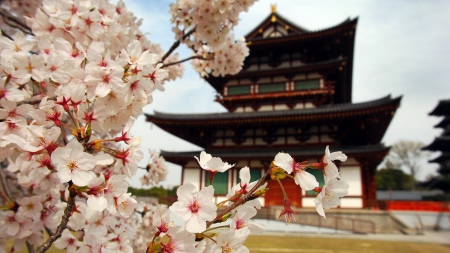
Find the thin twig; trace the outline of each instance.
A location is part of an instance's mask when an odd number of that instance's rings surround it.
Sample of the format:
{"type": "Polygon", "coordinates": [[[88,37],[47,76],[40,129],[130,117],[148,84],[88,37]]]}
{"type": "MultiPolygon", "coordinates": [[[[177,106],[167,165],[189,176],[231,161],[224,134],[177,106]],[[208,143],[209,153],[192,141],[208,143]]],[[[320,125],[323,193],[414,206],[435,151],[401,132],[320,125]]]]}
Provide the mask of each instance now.
{"type": "Polygon", "coordinates": [[[180,45],[182,41],[189,37],[189,36],[195,32],[195,28],[194,28],[188,32],[184,35],[183,35],[181,39],[176,41],[161,59],[160,62],[160,63],[164,62],[165,59],[180,45]]]}
{"type": "Polygon", "coordinates": [[[230,206],[218,214],[214,220],[207,222],[207,228],[208,228],[218,220],[222,218],[222,216],[248,201],[254,192],[258,190],[258,188],[265,184],[268,179],[268,177],[272,168],[269,168],[263,176],[263,177],[258,180],[258,181],[251,190],[238,200],[235,202],[230,206]]]}
{"type": "Polygon", "coordinates": [[[66,209],[64,210],[64,214],[62,218],[62,220],[60,224],[57,228],[55,233],[48,238],[46,242],[39,247],[36,252],[37,253],[42,253],[46,252],[57,239],[61,237],[62,233],[67,227],[67,225],[71,216],[71,213],[75,207],[75,198],[77,195],[76,191],[69,184],[69,200],[68,198],[66,209]]]}
{"type": "Polygon", "coordinates": [[[210,58],[205,58],[202,56],[194,55],[196,56],[192,56],[179,61],[168,63],[161,66],[161,68],[162,68],[174,65],[187,61],[194,59],[210,60],[210,58]]]}

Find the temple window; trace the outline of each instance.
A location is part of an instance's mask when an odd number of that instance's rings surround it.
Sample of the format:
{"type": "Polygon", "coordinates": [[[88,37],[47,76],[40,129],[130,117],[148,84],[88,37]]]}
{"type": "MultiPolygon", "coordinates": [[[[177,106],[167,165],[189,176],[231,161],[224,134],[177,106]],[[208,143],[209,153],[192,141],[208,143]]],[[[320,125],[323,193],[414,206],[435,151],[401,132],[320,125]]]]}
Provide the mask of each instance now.
{"type": "Polygon", "coordinates": [[[267,93],[278,92],[282,92],[286,90],[286,86],[285,83],[277,83],[273,84],[263,84],[259,85],[259,93],[267,93]]]}
{"type": "MultiPolygon", "coordinates": [[[[307,172],[308,172],[314,176],[318,182],[319,183],[319,187],[323,187],[325,185],[324,176],[322,170],[314,169],[308,169],[307,172]]],[[[306,192],[307,195],[316,196],[318,193],[312,190],[306,192]]]]}
{"type": "MultiPolygon", "coordinates": [[[[226,172],[220,173],[221,172],[216,173],[214,177],[213,184],[212,184],[214,188],[214,194],[219,195],[224,195],[228,193],[228,171],[224,171],[226,172]]],[[[209,172],[206,172],[205,175],[205,186],[209,186],[209,172]]]]}
{"type": "Polygon", "coordinates": [[[320,87],[320,81],[319,79],[315,79],[313,80],[309,80],[299,81],[295,82],[295,90],[302,90],[319,89],[320,87]]]}
{"type": "Polygon", "coordinates": [[[250,94],[250,86],[248,85],[244,86],[231,86],[227,87],[227,95],[241,95],[250,94]]]}

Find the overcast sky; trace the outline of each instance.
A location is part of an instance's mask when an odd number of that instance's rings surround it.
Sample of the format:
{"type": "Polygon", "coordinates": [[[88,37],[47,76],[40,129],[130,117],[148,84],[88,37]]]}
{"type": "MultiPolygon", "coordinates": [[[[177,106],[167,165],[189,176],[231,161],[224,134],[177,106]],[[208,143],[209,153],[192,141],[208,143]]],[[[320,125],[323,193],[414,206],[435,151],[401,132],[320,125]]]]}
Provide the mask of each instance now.
{"type": "MultiPolygon", "coordinates": [[[[437,104],[439,100],[450,98],[450,46],[450,1],[442,0],[429,1],[403,0],[356,1],[286,0],[260,0],[253,5],[248,12],[241,15],[241,21],[234,32],[237,37],[244,36],[270,14],[270,4],[276,4],[278,13],[292,22],[309,30],[314,31],[330,27],[340,23],[346,19],[359,17],[356,32],[353,74],[353,102],[361,102],[373,100],[389,95],[393,97],[403,96],[401,104],[382,141],[386,145],[391,145],[400,140],[420,141],[426,144],[432,143],[433,139],[441,134],[441,130],[433,127],[442,119],[427,115],[437,104]]],[[[144,108],[145,113],[151,113],[155,110],[162,112],[183,113],[222,112],[226,111],[222,106],[214,102],[215,92],[187,63],[184,78],[165,84],[166,91],[153,93],[154,103],[144,108]]],[[[139,17],[144,19],[142,30],[149,33],[148,37],[152,42],[159,43],[167,50],[172,44],[174,37],[171,31],[170,17],[168,13],[170,1],[152,0],[125,0],[127,7],[139,17]]],[[[201,150],[201,148],[181,140],[145,122],[145,117],[141,115],[133,128],[134,134],[143,137],[143,149],[146,154],[149,149],[175,151],[186,151],[201,150]]],[[[181,173],[179,166],[168,164],[171,172],[165,186],[180,185],[181,173]]],[[[419,177],[423,178],[437,168],[436,164],[424,165],[424,171],[419,177]]],[[[178,50],[183,56],[189,56],[190,52],[184,47],[178,50]]],[[[132,182],[133,186],[139,187],[139,174],[132,182]]],[[[141,164],[145,166],[148,158],[147,154],[141,164]]]]}

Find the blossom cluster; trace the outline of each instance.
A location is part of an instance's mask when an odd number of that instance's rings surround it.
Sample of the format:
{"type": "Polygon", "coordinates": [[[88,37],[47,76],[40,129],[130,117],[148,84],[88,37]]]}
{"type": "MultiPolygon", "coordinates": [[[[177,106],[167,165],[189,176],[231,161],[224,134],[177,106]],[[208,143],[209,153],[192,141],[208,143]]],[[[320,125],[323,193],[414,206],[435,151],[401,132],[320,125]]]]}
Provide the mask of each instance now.
{"type": "MultiPolygon", "coordinates": [[[[294,178],[296,183],[304,190],[313,190],[319,193],[314,201],[318,213],[325,217],[324,210],[339,205],[339,198],[347,195],[348,183],[341,179],[337,167],[333,162],[334,160],[344,161],[348,158],[341,152],[330,152],[327,145],[325,154],[320,162],[308,164],[304,162],[298,163],[287,153],[280,153],[275,156],[271,166],[263,177],[252,182],[249,167],[245,166],[239,172],[240,182],[231,188],[223,202],[214,203],[214,196],[213,179],[210,178],[210,185],[198,190],[192,183],[188,182],[178,188],[177,193],[178,201],[168,208],[175,215],[181,218],[184,222],[184,226],[180,229],[165,226],[155,234],[155,238],[149,246],[150,252],[156,252],[159,247],[165,252],[250,252],[243,244],[250,233],[257,234],[261,233],[266,229],[262,226],[251,222],[251,218],[255,216],[261,205],[257,198],[264,195],[268,191],[266,187],[269,180],[277,180],[283,188],[282,180],[289,176],[294,178]],[[321,169],[326,184],[320,187],[315,177],[305,170],[309,169],[321,169]],[[162,235],[166,235],[170,238],[167,244],[162,243],[162,235]]],[[[235,166],[222,161],[220,157],[215,157],[202,151],[199,158],[195,156],[201,168],[209,172],[213,178],[216,173],[222,173],[235,166]]],[[[288,193],[283,190],[283,194],[285,204],[285,208],[281,213],[280,217],[284,215],[287,223],[295,219],[297,212],[291,209],[288,193]]],[[[159,224],[170,224],[169,219],[159,224]]]]}
{"type": "MultiPolygon", "coordinates": [[[[328,209],[339,206],[340,204],[339,198],[348,194],[349,184],[344,180],[340,178],[340,174],[337,167],[333,161],[338,160],[343,162],[347,160],[347,156],[340,151],[331,153],[328,146],[327,146],[321,162],[309,164],[306,161],[298,163],[287,153],[280,153],[276,155],[273,164],[284,171],[282,172],[275,170],[271,177],[278,179],[282,179],[287,175],[293,174],[294,179],[296,184],[306,191],[313,190],[319,193],[314,201],[318,214],[325,217],[324,209],[328,209]],[[323,171],[325,185],[319,188],[319,183],[311,173],[307,172],[307,168],[320,169],[323,171]]],[[[287,221],[293,218],[289,205],[286,205],[289,201],[286,195],[285,198],[285,210],[281,213],[284,214],[287,221]]]]}
{"type": "MultiPolygon", "coordinates": [[[[105,0],[43,0],[32,14],[25,18],[31,33],[24,34],[21,29],[10,36],[0,37],[0,67],[1,71],[0,96],[0,159],[5,167],[0,169],[0,252],[5,251],[7,241],[13,241],[13,251],[20,250],[26,243],[30,247],[42,245],[36,250],[43,253],[52,244],[69,252],[221,252],[249,252],[243,243],[250,233],[261,233],[265,228],[249,221],[261,207],[258,197],[265,195],[268,180],[281,181],[291,175],[303,189],[317,191],[316,207],[319,214],[325,216],[323,209],[338,205],[339,198],[347,193],[348,184],[341,180],[334,160],[345,160],[346,156],[339,152],[330,153],[327,146],[323,160],[317,164],[296,163],[289,154],[279,153],[264,177],[251,182],[249,167],[240,169],[240,183],[232,187],[224,202],[214,203],[214,174],[223,172],[235,166],[204,152],[197,159],[201,168],[210,172],[210,185],[198,190],[191,182],[180,186],[177,191],[178,201],[169,207],[152,203],[137,202],[128,192],[128,179],[136,174],[139,162],[143,157],[140,138],[129,134],[144,105],[152,103],[154,90],[164,91],[165,82],[181,76],[184,68],[173,49],[180,43],[185,43],[194,50],[193,65],[203,75],[223,75],[237,73],[248,51],[244,39],[235,40],[230,31],[237,24],[239,12],[247,10],[254,0],[178,1],[170,7],[177,41],[165,54],[160,46],[147,40],[139,27],[141,22],[120,1],[115,5],[105,0]],[[321,169],[324,173],[325,185],[321,187],[305,169],[321,169]],[[174,226],[169,213],[180,217],[185,223],[179,228],[174,226]]],[[[155,185],[165,179],[167,171],[163,158],[153,152],[142,181],[146,184],[155,185]]],[[[295,213],[290,207],[289,200],[284,192],[286,221],[290,221],[295,213]]],[[[15,5],[26,1],[4,1],[11,12],[17,9],[15,5]]],[[[29,9],[17,8],[28,13],[35,5],[29,5],[29,9]]]]}
{"type": "Polygon", "coordinates": [[[173,29],[176,35],[176,40],[181,39],[186,45],[194,50],[194,57],[201,60],[196,60],[192,61],[193,68],[204,76],[211,74],[215,76],[238,73],[241,69],[244,58],[248,55],[248,50],[244,38],[241,38],[236,41],[230,31],[238,24],[239,20],[238,16],[240,12],[248,10],[249,6],[253,5],[256,0],[221,0],[217,1],[205,0],[184,0],[171,4],[171,11],[172,21],[175,25],[173,29]],[[207,58],[209,61],[200,61],[207,58]]]}
{"type": "MultiPolygon", "coordinates": [[[[41,1],[3,1],[3,8],[16,13],[12,16],[26,14],[24,27],[28,26],[31,32],[27,33],[13,28],[14,34],[0,37],[0,67],[1,71],[0,96],[0,159],[8,168],[0,168],[0,206],[0,252],[6,247],[6,240],[14,242],[14,250],[19,250],[24,244],[38,246],[49,237],[56,239],[60,236],[55,245],[70,252],[130,252],[135,247],[142,248],[149,243],[138,227],[159,229],[162,220],[150,221],[152,212],[160,212],[163,218],[163,207],[140,204],[127,192],[128,186],[126,179],[134,176],[138,168],[138,163],[143,157],[140,138],[131,135],[130,131],[137,117],[142,114],[142,108],[153,101],[153,92],[157,90],[164,91],[164,82],[182,76],[183,68],[177,54],[171,51],[165,54],[160,46],[149,41],[139,27],[141,23],[125,6],[121,0],[115,5],[105,0],[45,0],[41,1]]],[[[155,185],[165,178],[167,171],[162,158],[155,154],[143,180],[155,185]]],[[[173,238],[184,237],[183,233],[173,229],[165,231],[161,227],[160,235],[171,234],[173,238]]],[[[42,251],[48,245],[43,245],[38,251],[42,251]]],[[[215,42],[215,47],[221,47],[220,43],[215,42]]],[[[238,67],[243,63],[233,62],[238,67]]],[[[223,36],[230,38],[227,31],[223,36]]],[[[223,75],[229,72],[219,70],[223,75]]],[[[235,66],[226,66],[231,70],[235,66]]]]}
{"type": "Polygon", "coordinates": [[[150,151],[150,156],[151,154],[150,160],[151,160],[148,164],[146,168],[147,172],[141,179],[142,186],[143,185],[158,185],[159,183],[164,181],[168,172],[168,169],[165,163],[165,162],[164,158],[154,151],[150,151]]]}

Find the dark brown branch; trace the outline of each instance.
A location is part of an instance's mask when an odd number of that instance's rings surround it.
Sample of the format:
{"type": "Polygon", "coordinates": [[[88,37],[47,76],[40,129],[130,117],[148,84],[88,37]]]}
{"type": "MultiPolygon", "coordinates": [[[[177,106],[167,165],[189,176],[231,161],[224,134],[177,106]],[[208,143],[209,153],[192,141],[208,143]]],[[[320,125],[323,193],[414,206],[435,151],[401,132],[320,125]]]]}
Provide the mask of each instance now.
{"type": "Polygon", "coordinates": [[[199,56],[195,55],[197,56],[192,56],[179,61],[168,63],[161,66],[161,68],[162,68],[178,64],[184,62],[194,59],[211,60],[211,58],[205,58],[201,56],[199,56]]]}
{"type": "Polygon", "coordinates": [[[21,20],[17,17],[14,16],[3,8],[0,8],[0,16],[3,16],[3,18],[6,24],[8,24],[10,27],[18,29],[27,34],[34,35],[32,32],[32,29],[29,27],[21,20]]]}
{"type": "Polygon", "coordinates": [[[258,190],[258,188],[265,184],[268,180],[269,175],[272,168],[269,168],[263,176],[263,177],[259,179],[252,189],[238,200],[218,214],[214,220],[207,222],[207,228],[208,228],[217,221],[221,219],[222,217],[223,216],[244,203],[251,199],[253,193],[258,190]]]}
{"type": "Polygon", "coordinates": [[[13,38],[2,29],[0,29],[2,36],[6,37],[11,40],[13,40],[13,38]]]}
{"type": "MultiPolygon", "coordinates": [[[[2,162],[0,169],[0,191],[3,191],[6,196],[10,199],[11,199],[12,201],[13,197],[10,191],[10,187],[7,185],[7,181],[5,172],[3,167],[6,162],[2,162]]],[[[6,164],[5,169],[7,166],[6,164]]]]}
{"type": "Polygon", "coordinates": [[[39,247],[36,252],[37,253],[42,253],[46,252],[57,239],[61,237],[62,233],[67,227],[71,213],[75,207],[75,198],[77,195],[76,191],[69,184],[69,199],[68,199],[66,208],[63,215],[62,220],[60,224],[57,228],[55,233],[48,238],[46,242],[39,247]]]}
{"type": "Polygon", "coordinates": [[[165,59],[180,45],[182,41],[189,37],[189,36],[195,32],[195,28],[194,28],[188,32],[184,35],[183,35],[181,39],[176,41],[161,59],[160,62],[160,63],[164,62],[165,59]]]}

